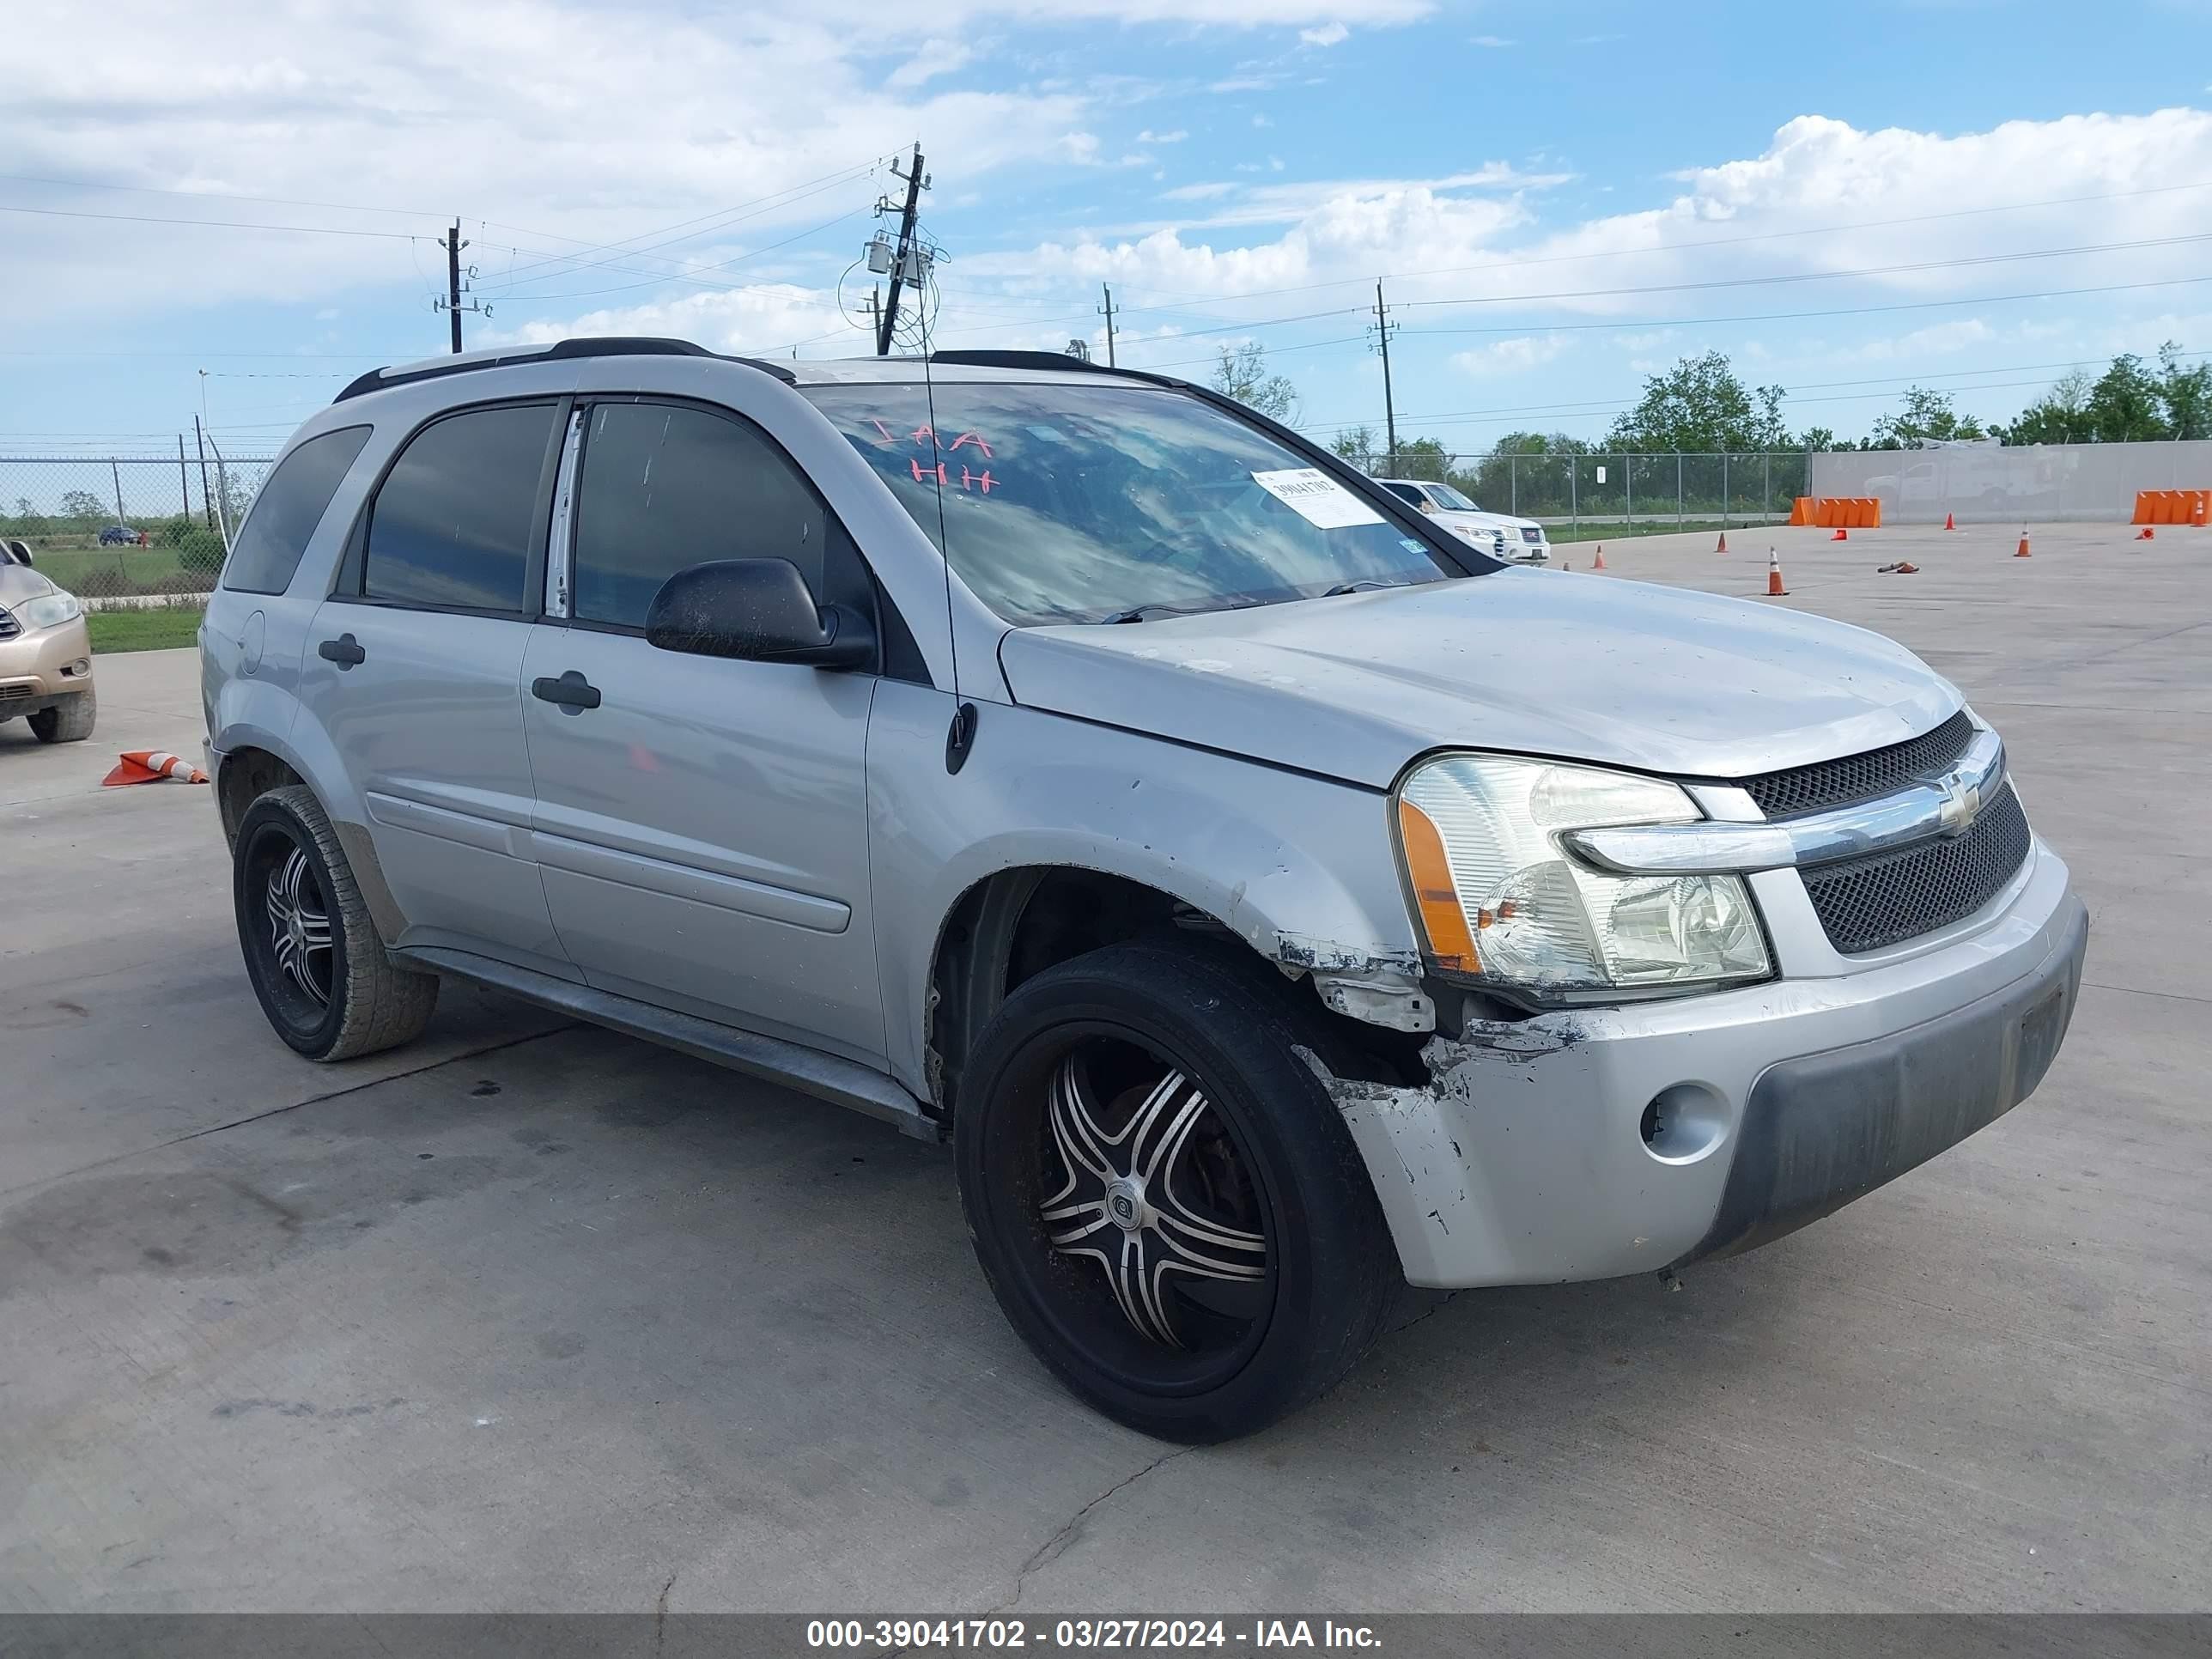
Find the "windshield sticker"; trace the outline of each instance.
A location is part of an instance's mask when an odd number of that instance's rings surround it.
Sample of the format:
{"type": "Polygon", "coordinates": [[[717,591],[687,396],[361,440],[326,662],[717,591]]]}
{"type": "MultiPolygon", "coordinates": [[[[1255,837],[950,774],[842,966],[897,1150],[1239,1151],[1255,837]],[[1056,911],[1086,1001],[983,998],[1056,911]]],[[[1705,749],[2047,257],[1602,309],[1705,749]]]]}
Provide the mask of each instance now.
{"type": "Polygon", "coordinates": [[[1262,489],[1287,504],[1317,528],[1332,529],[1384,523],[1378,514],[1318,469],[1306,468],[1251,472],[1252,480],[1262,489]]]}
{"type": "Polygon", "coordinates": [[[1401,538],[1400,545],[1407,551],[1417,554],[1425,553],[1426,550],[1423,543],[1412,538],[1401,538]]]}

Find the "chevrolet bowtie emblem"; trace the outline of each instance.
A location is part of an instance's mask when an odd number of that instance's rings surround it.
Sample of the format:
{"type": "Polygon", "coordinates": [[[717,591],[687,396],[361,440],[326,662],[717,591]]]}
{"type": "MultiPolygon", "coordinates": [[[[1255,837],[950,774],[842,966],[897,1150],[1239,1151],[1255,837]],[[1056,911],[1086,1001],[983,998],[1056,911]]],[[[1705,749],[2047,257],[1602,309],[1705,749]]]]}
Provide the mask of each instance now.
{"type": "Polygon", "coordinates": [[[1941,781],[1944,799],[1939,816],[1942,834],[1956,836],[1970,827],[1978,815],[1983,804],[1980,787],[1967,785],[1960,776],[1954,775],[1941,781]]]}

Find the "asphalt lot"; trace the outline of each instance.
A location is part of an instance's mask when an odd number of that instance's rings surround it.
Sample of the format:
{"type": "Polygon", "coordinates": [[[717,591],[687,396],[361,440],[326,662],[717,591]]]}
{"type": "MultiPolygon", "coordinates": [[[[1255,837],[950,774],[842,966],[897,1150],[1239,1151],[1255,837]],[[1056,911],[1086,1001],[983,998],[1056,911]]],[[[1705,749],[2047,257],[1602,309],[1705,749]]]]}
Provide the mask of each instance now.
{"type": "Polygon", "coordinates": [[[2039,1093],[1986,1133],[1835,1217],[1753,1255],[1659,1281],[1471,1293],[1414,1308],[1343,1389],[1292,1422],[1228,1448],[1174,1451],[1097,1419],[1060,1392],[1002,1322],[969,1255],[946,1155],[860,1119],[631,1042],[449,988],[431,1035],[414,1048],[333,1069],[295,1060],[267,1030],[239,965],[222,845],[207,789],[95,787],[119,748],[198,749],[197,665],[186,652],[101,659],[102,724],[91,744],[45,750],[15,721],[0,737],[0,1609],[860,1610],[2202,1609],[2212,1605],[2212,1022],[2211,532],[2039,527],[2029,561],[2010,557],[2015,531],[1755,532],[1605,544],[1613,574],[1756,595],[1777,546],[1796,606],[1898,636],[1958,682],[2007,738],[2033,822],[2070,860],[2096,929],[2073,1034],[2039,1093]]]}

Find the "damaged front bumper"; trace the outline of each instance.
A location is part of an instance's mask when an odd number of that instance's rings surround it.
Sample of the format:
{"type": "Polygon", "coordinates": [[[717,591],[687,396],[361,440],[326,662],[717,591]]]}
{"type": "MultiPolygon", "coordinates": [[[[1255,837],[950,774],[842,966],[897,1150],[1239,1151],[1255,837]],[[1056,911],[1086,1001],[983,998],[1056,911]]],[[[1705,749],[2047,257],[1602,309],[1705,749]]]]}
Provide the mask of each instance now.
{"type": "Polygon", "coordinates": [[[1437,1287],[1571,1281],[1619,1276],[1754,1247],[1829,1212],[1966,1138],[2022,1099],[2038,1085],[2063,1038],[2078,990],[2088,921],[2061,860],[2040,844],[1996,918],[1924,952],[1833,976],[1795,978],[1699,997],[1547,1014],[1520,1022],[1480,1022],[1425,1046],[1429,1086],[1400,1087],[1324,1077],[1365,1159],[1411,1282],[1437,1287]]]}

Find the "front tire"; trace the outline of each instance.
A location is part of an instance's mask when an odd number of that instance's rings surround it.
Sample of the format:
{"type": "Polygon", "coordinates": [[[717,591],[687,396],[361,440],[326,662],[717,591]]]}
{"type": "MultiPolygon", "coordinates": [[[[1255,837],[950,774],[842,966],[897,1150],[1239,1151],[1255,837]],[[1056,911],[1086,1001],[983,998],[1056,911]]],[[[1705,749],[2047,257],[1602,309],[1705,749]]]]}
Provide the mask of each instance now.
{"type": "Polygon", "coordinates": [[[419,1035],[435,1009],[438,978],[398,968],[386,957],[336,836],[313,792],[301,784],[270,790],[254,800],[241,817],[233,854],[234,909],[248,975],[270,1024],[287,1044],[312,1060],[335,1061],[400,1046],[419,1035]]]}
{"type": "Polygon", "coordinates": [[[1009,1322],[1071,1390],[1108,1416],[1158,1438],[1197,1444],[1249,1434],[1318,1397],[1349,1370],[1377,1335],[1403,1276],[1367,1171],[1333,1102],[1297,1048],[1326,1050],[1327,1039],[1260,967],[1159,943],[1109,945],[1053,968],[1019,985],[987,1026],[964,1072],[953,1121],[962,1201],[978,1260],[1009,1322]]]}
{"type": "Polygon", "coordinates": [[[27,717],[27,723],[34,736],[42,743],[52,744],[78,742],[89,738],[94,730],[97,711],[96,692],[89,687],[27,717]]]}

